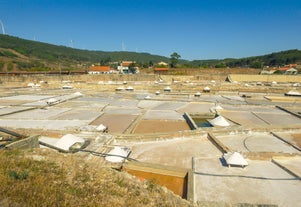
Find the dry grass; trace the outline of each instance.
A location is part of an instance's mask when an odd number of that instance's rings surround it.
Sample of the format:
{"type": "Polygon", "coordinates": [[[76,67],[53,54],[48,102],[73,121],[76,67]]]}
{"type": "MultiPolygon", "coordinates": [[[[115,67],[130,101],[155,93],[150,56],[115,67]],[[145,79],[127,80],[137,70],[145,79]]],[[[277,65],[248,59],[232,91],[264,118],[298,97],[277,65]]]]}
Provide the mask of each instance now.
{"type": "MultiPolygon", "coordinates": [[[[61,165],[44,159],[36,160],[29,158],[33,153],[36,158],[37,153],[16,151],[2,151],[0,154],[0,206],[190,206],[189,203],[174,195],[169,191],[151,182],[141,182],[124,173],[119,172],[108,168],[102,168],[94,169],[90,166],[81,162],[72,156],[65,159],[68,161],[61,165]]],[[[61,160],[67,156],[63,155],[56,160],[61,160]]]]}

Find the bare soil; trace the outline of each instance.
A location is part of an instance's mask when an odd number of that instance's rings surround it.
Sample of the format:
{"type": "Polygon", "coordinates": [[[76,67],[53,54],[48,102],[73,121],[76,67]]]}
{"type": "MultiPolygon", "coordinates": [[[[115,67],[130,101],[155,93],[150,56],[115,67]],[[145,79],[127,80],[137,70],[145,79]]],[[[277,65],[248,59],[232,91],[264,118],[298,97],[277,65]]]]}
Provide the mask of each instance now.
{"type": "Polygon", "coordinates": [[[190,130],[190,128],[187,123],[186,121],[174,121],[156,120],[142,120],[137,126],[134,131],[133,133],[154,133],[171,132],[187,130],[190,130]]]}

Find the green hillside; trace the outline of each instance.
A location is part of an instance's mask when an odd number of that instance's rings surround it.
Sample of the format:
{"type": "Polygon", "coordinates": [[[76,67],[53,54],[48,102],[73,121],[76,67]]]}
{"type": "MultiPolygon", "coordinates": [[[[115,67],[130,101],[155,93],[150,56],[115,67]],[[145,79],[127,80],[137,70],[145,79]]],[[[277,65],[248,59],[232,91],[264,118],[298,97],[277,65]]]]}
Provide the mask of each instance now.
{"type": "MultiPolygon", "coordinates": [[[[59,46],[35,41],[27,40],[7,35],[0,35],[0,72],[21,71],[48,71],[69,70],[86,71],[91,64],[106,65],[110,63],[112,64],[124,60],[136,61],[141,68],[146,68],[160,61],[169,62],[169,57],[154,55],[147,53],[141,53],[121,51],[112,52],[100,51],[93,51],[76,49],[64,46],[59,46]]],[[[301,63],[301,51],[296,49],[287,51],[277,52],[261,56],[249,57],[237,59],[232,58],[224,59],[202,60],[186,61],[188,60],[179,60],[178,67],[189,68],[227,68],[225,67],[234,68],[261,68],[264,66],[276,67],[288,64],[301,63]]]]}
{"type": "Polygon", "coordinates": [[[162,56],[145,53],[128,52],[124,51],[118,52],[114,52],[94,51],[75,49],[64,46],[60,46],[34,41],[28,40],[6,35],[0,35],[0,68],[6,63],[8,70],[13,68],[11,67],[16,67],[20,70],[49,70],[58,68],[58,66],[64,69],[84,69],[88,66],[96,63],[103,64],[107,64],[110,62],[115,62],[125,60],[135,61],[141,65],[146,65],[162,61],[168,62],[168,58],[162,56]]]}
{"type": "Polygon", "coordinates": [[[214,67],[219,68],[228,67],[232,68],[235,67],[256,68],[261,68],[264,66],[276,67],[285,65],[290,64],[294,64],[296,63],[301,64],[301,51],[296,49],[294,50],[290,50],[278,52],[261,56],[248,57],[244,58],[234,59],[232,58],[220,60],[196,60],[191,62],[192,66],[203,67],[214,67]]]}

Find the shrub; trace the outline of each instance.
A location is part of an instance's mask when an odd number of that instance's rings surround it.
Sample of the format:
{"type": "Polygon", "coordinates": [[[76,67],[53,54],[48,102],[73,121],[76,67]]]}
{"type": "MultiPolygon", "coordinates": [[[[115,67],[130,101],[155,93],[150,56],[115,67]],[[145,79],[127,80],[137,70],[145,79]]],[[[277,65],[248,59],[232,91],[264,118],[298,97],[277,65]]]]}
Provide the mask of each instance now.
{"type": "Polygon", "coordinates": [[[7,65],[7,70],[10,71],[12,70],[14,66],[13,63],[9,62],[7,65]]]}

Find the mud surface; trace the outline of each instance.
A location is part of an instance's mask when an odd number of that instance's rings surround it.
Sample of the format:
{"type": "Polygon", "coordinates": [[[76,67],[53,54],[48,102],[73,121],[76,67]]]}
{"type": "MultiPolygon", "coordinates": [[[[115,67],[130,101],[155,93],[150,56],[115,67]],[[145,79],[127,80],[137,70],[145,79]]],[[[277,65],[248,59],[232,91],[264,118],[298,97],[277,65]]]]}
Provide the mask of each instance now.
{"type": "Polygon", "coordinates": [[[155,133],[172,132],[177,131],[190,130],[190,128],[186,121],[177,121],[159,120],[141,120],[133,132],[134,133],[155,133]]]}

